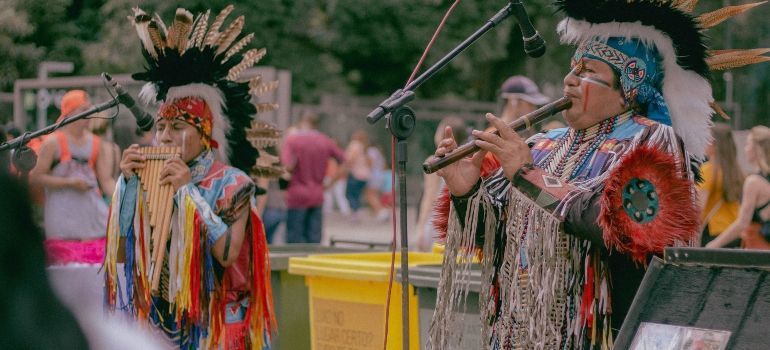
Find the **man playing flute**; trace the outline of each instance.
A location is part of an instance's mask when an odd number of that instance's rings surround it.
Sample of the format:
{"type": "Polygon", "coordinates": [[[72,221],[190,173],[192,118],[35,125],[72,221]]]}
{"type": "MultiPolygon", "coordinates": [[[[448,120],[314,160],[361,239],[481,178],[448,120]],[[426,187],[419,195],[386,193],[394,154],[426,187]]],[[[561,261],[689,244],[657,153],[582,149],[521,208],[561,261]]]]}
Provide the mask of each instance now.
{"type": "MultiPolygon", "coordinates": [[[[696,18],[690,12],[697,1],[582,1],[562,0],[555,3],[567,16],[557,27],[563,42],[578,46],[564,81],[564,94],[572,100],[572,106],[563,113],[569,127],[538,134],[526,141],[509,129],[501,120],[489,114],[486,119],[501,132],[499,136],[489,132],[473,131],[481,151],[439,170],[449,190],[445,257],[430,335],[431,348],[448,349],[453,341],[456,313],[467,287],[468,265],[474,256],[481,256],[482,282],[480,297],[482,349],[610,349],[643,276],[645,266],[651,257],[662,253],[665,246],[688,243],[699,228],[699,212],[693,195],[697,169],[709,140],[713,100],[709,78],[709,69],[739,66],[741,51],[730,52],[714,61],[707,53],[701,31],[729,16],[716,12],[719,21],[696,18]],[[494,154],[501,164],[489,172],[483,164],[485,153],[494,154]]],[[[443,156],[458,147],[449,127],[434,155],[443,156]]]]}

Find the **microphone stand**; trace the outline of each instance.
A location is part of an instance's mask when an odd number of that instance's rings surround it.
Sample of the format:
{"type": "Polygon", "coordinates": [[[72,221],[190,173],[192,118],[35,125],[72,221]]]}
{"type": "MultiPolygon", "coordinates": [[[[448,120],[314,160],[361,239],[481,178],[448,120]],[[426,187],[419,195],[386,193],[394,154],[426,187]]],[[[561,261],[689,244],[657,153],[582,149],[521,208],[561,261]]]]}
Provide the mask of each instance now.
{"type": "Polygon", "coordinates": [[[15,168],[21,173],[21,178],[26,180],[30,171],[36,166],[37,156],[27,145],[30,140],[43,135],[49,134],[61,127],[96,113],[109,109],[118,105],[117,99],[113,99],[93,106],[90,109],[69,117],[61,121],[34,132],[27,132],[16,138],[0,144],[0,152],[5,151],[10,149],[14,149],[12,160],[15,168]]]}
{"type": "Polygon", "coordinates": [[[368,123],[375,124],[384,116],[389,115],[386,127],[398,141],[396,151],[397,171],[399,191],[401,254],[402,314],[402,349],[410,349],[409,334],[409,300],[408,255],[406,170],[407,156],[407,138],[413,133],[416,123],[415,112],[406,104],[415,98],[414,90],[440,70],[488,31],[513,14],[515,5],[521,6],[521,0],[512,0],[480,28],[423,73],[402,89],[398,89],[389,97],[383,101],[371,112],[366,117],[368,123]]]}

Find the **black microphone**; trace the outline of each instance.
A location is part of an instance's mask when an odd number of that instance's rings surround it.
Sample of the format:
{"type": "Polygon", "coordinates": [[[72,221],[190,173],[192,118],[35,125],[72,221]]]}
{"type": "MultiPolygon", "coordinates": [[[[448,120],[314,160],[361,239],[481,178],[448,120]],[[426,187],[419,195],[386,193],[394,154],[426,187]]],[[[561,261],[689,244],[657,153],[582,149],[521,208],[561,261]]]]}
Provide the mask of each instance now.
{"type": "Polygon", "coordinates": [[[107,73],[102,73],[103,78],[109,83],[111,83],[117,94],[117,100],[131,111],[136,120],[138,127],[145,132],[151,130],[154,123],[153,117],[136,104],[135,100],[130,95],[127,91],[124,90],[122,86],[115,81],[113,81],[111,76],[107,73]]]}
{"type": "Polygon", "coordinates": [[[541,57],[546,51],[545,42],[529,20],[529,17],[523,4],[521,1],[510,1],[513,8],[513,13],[516,17],[522,32],[524,45],[524,50],[527,55],[534,58],[541,57]]]}

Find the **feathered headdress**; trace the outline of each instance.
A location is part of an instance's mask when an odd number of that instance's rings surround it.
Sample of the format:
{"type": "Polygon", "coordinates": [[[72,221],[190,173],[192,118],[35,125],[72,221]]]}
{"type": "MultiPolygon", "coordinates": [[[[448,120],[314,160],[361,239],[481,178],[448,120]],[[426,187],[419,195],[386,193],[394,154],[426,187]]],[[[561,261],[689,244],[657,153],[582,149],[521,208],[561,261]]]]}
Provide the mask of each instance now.
{"type": "Polygon", "coordinates": [[[619,74],[621,86],[627,101],[646,110],[649,117],[659,122],[670,125],[682,139],[688,153],[702,160],[707,145],[711,142],[711,116],[714,111],[721,112],[713,99],[709,71],[734,68],[754,63],[769,61],[770,57],[763,56],[769,49],[708,51],[705,44],[703,32],[731,17],[744,12],[764,2],[728,7],[694,17],[691,13],[699,0],[558,0],[555,5],[568,16],[559,24],[558,29],[562,42],[580,45],[575,56],[599,59],[607,63],[619,74]]]}
{"type": "Polygon", "coordinates": [[[275,147],[279,142],[283,133],[273,125],[261,122],[253,121],[252,126],[247,132],[247,138],[255,148],[261,150],[260,155],[251,171],[252,178],[268,178],[275,179],[281,177],[287,170],[280,163],[279,157],[264,151],[271,147],[275,147]]]}
{"type": "Polygon", "coordinates": [[[201,110],[206,117],[196,115],[192,117],[205,138],[209,138],[211,147],[217,148],[219,159],[249,173],[261,153],[247,138],[247,131],[255,114],[276,109],[278,104],[270,103],[252,104],[252,97],[277,89],[277,81],[263,83],[259,76],[247,81],[238,80],[242,72],[259,62],[266,54],[265,48],[243,51],[254,37],[253,33],[242,35],[244,17],[240,16],[224,27],[225,21],[235,7],[229,5],[219,13],[209,26],[210,10],[194,17],[189,11],[179,8],[171,25],[167,27],[157,14],[152,17],[137,7],[133,9],[135,15],[128,17],[134,25],[142,45],[142,52],[146,62],[145,72],[133,74],[134,79],[148,82],[143,86],[140,96],[144,103],[149,104],[161,102],[165,105],[185,100],[176,106],[171,106],[171,113],[185,113],[189,115],[201,110]],[[196,109],[196,101],[205,101],[205,106],[196,109]]]}

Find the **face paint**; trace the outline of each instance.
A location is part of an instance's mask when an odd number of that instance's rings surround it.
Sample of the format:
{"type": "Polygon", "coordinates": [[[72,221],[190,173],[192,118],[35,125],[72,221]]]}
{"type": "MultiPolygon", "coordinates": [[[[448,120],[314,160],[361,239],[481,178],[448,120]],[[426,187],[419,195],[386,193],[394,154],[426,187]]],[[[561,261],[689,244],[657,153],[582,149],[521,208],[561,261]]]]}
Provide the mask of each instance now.
{"type": "Polygon", "coordinates": [[[183,156],[187,153],[185,153],[186,149],[186,142],[187,144],[186,137],[186,131],[185,129],[182,133],[181,153],[182,157],[183,156]]]}
{"type": "Polygon", "coordinates": [[[612,89],[612,87],[609,83],[597,78],[588,76],[584,76],[582,73],[583,67],[582,60],[581,63],[576,64],[574,68],[569,72],[569,74],[576,77],[580,79],[581,83],[588,83],[593,84],[612,89]]]}
{"type": "Polygon", "coordinates": [[[197,97],[186,97],[175,100],[166,102],[160,107],[157,120],[164,119],[179,119],[193,126],[199,131],[204,147],[207,148],[212,147],[217,148],[218,144],[212,139],[213,119],[212,114],[204,99],[197,97]]]}
{"type": "Polygon", "coordinates": [[[590,84],[581,84],[582,89],[583,89],[582,93],[583,101],[583,111],[584,113],[587,109],[587,105],[589,100],[590,90],[590,84]]]}

